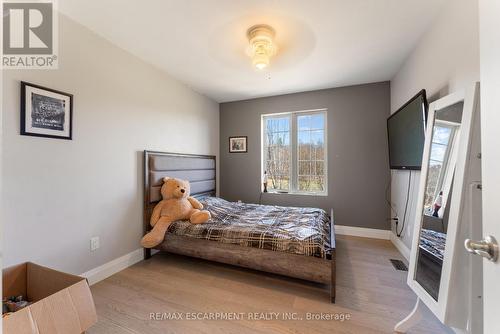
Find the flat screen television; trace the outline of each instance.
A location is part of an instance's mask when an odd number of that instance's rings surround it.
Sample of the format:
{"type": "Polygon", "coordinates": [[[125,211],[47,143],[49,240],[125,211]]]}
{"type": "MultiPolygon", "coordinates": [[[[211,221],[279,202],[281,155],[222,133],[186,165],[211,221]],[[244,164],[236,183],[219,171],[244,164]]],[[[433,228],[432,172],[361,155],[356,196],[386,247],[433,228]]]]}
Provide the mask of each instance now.
{"type": "Polygon", "coordinates": [[[387,123],[390,169],[421,170],[423,150],[425,138],[425,131],[428,107],[425,90],[422,90],[406,103],[387,119],[387,123]]]}

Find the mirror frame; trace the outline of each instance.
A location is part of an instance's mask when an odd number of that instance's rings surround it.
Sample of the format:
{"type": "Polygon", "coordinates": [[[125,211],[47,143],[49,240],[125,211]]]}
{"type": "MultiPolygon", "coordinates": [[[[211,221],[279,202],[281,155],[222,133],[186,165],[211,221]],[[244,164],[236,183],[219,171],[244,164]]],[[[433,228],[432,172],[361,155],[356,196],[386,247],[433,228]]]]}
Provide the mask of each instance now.
{"type": "Polygon", "coordinates": [[[457,244],[459,224],[461,223],[465,190],[465,174],[468,167],[468,157],[471,145],[471,138],[472,122],[476,108],[479,86],[477,82],[472,88],[465,91],[460,91],[446,96],[429,104],[429,113],[427,125],[419,187],[411,249],[409,270],[407,282],[418,297],[438,318],[442,323],[447,323],[450,297],[450,286],[452,274],[455,270],[453,266],[457,254],[456,249],[460,249],[461,243],[457,244]],[[436,112],[463,101],[463,107],[460,138],[459,138],[451,198],[448,209],[449,213],[447,235],[437,302],[416,280],[415,276],[417,267],[419,244],[423,215],[425,190],[426,186],[435,117],[436,112]]]}

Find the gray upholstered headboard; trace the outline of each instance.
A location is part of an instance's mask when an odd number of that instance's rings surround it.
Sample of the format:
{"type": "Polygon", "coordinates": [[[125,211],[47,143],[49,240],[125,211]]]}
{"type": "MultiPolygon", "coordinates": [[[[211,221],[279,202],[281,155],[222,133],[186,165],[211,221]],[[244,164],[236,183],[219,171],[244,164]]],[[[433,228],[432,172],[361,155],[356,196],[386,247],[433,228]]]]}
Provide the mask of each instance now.
{"type": "Polygon", "coordinates": [[[207,196],[215,196],[216,192],[216,163],[215,156],[169,153],[148,151],[144,151],[144,232],[147,233],[150,229],[149,221],[153,209],[156,204],[161,198],[160,190],[163,182],[163,178],[167,176],[183,179],[190,181],[191,187],[191,196],[198,197],[207,196]]]}

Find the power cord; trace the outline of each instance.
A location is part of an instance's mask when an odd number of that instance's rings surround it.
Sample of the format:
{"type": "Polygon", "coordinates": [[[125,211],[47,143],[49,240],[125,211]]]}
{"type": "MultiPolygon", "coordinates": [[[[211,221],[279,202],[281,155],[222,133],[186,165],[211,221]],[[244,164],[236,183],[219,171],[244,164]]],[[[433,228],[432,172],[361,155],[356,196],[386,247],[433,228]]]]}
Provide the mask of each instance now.
{"type": "Polygon", "coordinates": [[[412,176],[412,171],[410,170],[408,181],[407,191],[405,207],[403,220],[401,229],[398,233],[398,227],[396,223],[396,233],[397,237],[401,237],[402,234],[404,230],[406,220],[407,212],[408,205],[410,192],[412,176]]]}
{"type": "MultiPolygon", "coordinates": [[[[392,177],[393,175],[391,170],[390,174],[390,178],[389,181],[385,190],[385,199],[388,206],[390,207],[391,211],[391,215],[394,213],[396,217],[398,217],[399,216],[397,211],[392,202],[389,195],[389,190],[391,189],[392,181],[392,177]]],[[[391,218],[387,219],[390,220],[396,220],[397,222],[397,218],[391,218]]]]}

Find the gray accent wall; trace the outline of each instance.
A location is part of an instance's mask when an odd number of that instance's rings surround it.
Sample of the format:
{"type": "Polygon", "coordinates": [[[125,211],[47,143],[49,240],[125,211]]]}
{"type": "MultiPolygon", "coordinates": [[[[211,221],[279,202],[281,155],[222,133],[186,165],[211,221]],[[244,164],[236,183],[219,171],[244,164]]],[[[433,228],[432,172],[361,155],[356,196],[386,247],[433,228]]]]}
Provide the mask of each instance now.
{"type": "Polygon", "coordinates": [[[388,158],[386,120],[390,113],[390,82],[376,83],[329,89],[225,103],[220,104],[220,196],[231,201],[241,200],[245,202],[259,203],[261,185],[261,115],[264,114],[326,108],[328,112],[328,196],[319,196],[288,194],[262,194],[262,204],[317,207],[327,210],[334,209],[336,224],[341,225],[390,230],[385,192],[390,176],[388,158]],[[229,136],[248,136],[248,153],[229,153],[229,136]]]}

